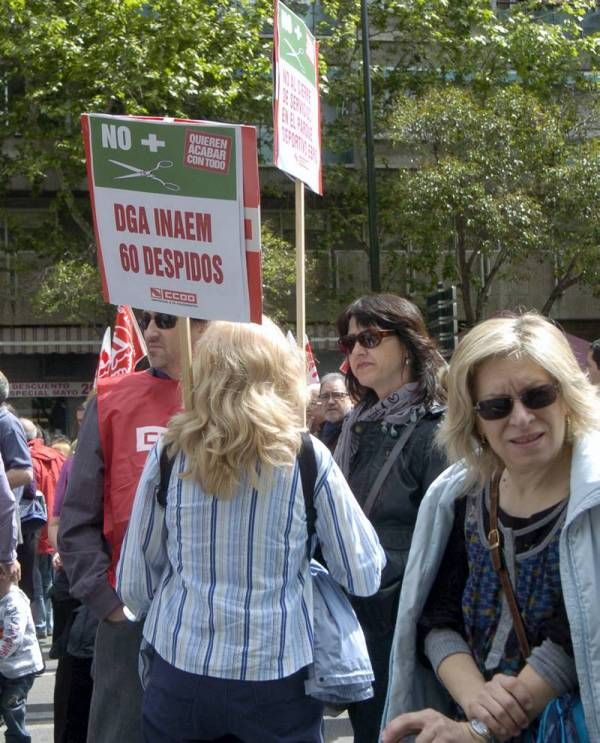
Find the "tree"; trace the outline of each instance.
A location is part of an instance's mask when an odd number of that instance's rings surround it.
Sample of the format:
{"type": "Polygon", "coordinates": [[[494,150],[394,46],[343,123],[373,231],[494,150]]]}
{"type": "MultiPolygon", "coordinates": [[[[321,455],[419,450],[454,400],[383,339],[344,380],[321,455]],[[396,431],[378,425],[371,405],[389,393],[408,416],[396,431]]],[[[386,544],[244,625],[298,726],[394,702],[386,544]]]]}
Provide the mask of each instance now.
{"type": "Polygon", "coordinates": [[[67,272],[82,263],[87,266],[95,265],[95,251],[89,203],[85,188],[85,165],[79,122],[80,113],[89,112],[164,115],[258,123],[271,117],[270,41],[261,34],[273,13],[269,0],[127,0],[118,3],[101,0],[5,0],[0,6],[0,72],[9,96],[0,113],[0,206],[11,235],[9,251],[32,251],[32,265],[56,263],[46,276],[49,285],[68,287],[67,272]],[[15,217],[13,193],[24,190],[27,198],[43,207],[27,224],[15,217]]]}
{"type": "Polygon", "coordinates": [[[544,184],[542,207],[548,221],[548,241],[547,252],[552,261],[555,285],[541,310],[545,315],[550,312],[554,303],[571,287],[581,283],[589,286],[596,295],[600,296],[600,214],[597,207],[600,202],[600,153],[597,143],[586,143],[578,152],[548,171],[544,184]]]}
{"type": "MultiPolygon", "coordinates": [[[[596,117],[597,75],[600,46],[598,33],[584,33],[585,15],[597,3],[574,0],[560,3],[560,8],[541,1],[517,3],[504,13],[494,13],[488,0],[376,0],[369,4],[372,51],[378,62],[371,68],[377,141],[392,141],[410,164],[378,171],[378,208],[381,226],[407,249],[407,262],[421,280],[420,289],[439,276],[459,282],[467,321],[471,324],[483,316],[488,296],[497,279],[517,276],[522,263],[535,252],[541,260],[552,261],[556,271],[556,296],[579,281],[592,281],[597,250],[583,205],[593,203],[594,187],[583,166],[577,169],[572,163],[594,161],[581,153],[596,117]],[[569,176],[573,193],[583,196],[576,209],[569,213],[556,206],[560,178],[569,176]],[[581,217],[577,232],[586,232],[586,241],[566,239],[576,214],[581,217]]],[[[341,114],[328,130],[328,146],[363,153],[362,77],[359,8],[345,0],[324,0],[329,16],[343,19],[323,41],[329,65],[329,102],[341,114]]],[[[360,244],[366,221],[366,199],[353,198],[354,210],[340,211],[343,225],[360,244]]],[[[341,167],[339,176],[348,191],[359,193],[364,180],[364,164],[359,153],[355,174],[341,167]]]]}
{"type": "Polygon", "coordinates": [[[558,275],[552,301],[580,280],[593,282],[594,266],[598,267],[598,220],[593,205],[598,203],[600,178],[590,167],[598,161],[582,154],[593,147],[573,138],[576,111],[547,103],[542,106],[536,96],[514,84],[482,99],[470,91],[452,85],[404,102],[390,120],[392,140],[413,148],[415,168],[399,171],[395,192],[397,203],[402,204],[401,229],[411,250],[409,256],[413,269],[422,274],[422,288],[429,291],[439,278],[455,283],[461,289],[465,318],[469,326],[483,318],[492,285],[498,278],[517,279],[524,263],[533,256],[554,263],[558,275]]]}

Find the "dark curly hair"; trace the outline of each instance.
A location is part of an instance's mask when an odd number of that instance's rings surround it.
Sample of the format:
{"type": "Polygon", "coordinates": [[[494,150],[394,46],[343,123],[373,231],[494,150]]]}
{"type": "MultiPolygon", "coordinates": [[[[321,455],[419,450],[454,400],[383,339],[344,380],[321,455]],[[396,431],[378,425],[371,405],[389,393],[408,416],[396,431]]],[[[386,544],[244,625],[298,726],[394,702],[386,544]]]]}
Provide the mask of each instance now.
{"type": "MultiPolygon", "coordinates": [[[[414,379],[418,382],[421,395],[421,401],[426,407],[445,401],[445,391],[440,381],[441,371],[446,365],[433,340],[429,335],[422,315],[417,306],[405,298],[392,294],[374,294],[361,297],[351,303],[339,316],[336,323],[340,337],[347,335],[352,317],[360,326],[394,330],[407,351],[412,364],[414,379]]],[[[347,389],[353,398],[360,401],[371,400],[376,401],[376,396],[373,390],[362,386],[349,368],[346,379],[347,389]]]]}

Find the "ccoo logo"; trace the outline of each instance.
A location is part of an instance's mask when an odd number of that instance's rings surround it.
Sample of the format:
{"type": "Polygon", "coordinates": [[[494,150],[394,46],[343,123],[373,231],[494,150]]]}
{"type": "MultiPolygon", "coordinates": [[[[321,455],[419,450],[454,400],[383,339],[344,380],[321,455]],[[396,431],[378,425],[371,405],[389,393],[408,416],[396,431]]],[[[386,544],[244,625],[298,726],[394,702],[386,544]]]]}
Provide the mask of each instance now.
{"type": "Polygon", "coordinates": [[[136,429],[136,451],[138,452],[149,451],[159,439],[162,434],[167,430],[166,427],[154,426],[144,426],[136,429]]]}

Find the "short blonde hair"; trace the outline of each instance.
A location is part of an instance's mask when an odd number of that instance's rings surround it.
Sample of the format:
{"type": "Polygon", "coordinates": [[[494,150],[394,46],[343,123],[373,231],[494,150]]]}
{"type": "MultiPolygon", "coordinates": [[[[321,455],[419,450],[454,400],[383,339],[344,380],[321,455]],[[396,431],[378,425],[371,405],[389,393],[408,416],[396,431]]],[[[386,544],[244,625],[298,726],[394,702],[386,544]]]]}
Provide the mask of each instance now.
{"type": "Polygon", "coordinates": [[[482,447],[477,434],[474,392],[474,382],[478,370],[484,362],[494,358],[512,358],[528,360],[545,370],[557,383],[570,419],[571,434],[575,439],[587,432],[600,426],[600,401],[593,386],[579,366],[564,334],[552,323],[538,314],[530,312],[519,316],[495,318],[480,323],[463,337],[452,357],[447,376],[448,401],[447,412],[438,430],[437,441],[445,449],[449,462],[463,460],[467,468],[466,486],[487,481],[503,464],[489,447],[482,447]]]}
{"type": "Polygon", "coordinates": [[[292,467],[300,447],[306,392],[304,361],[298,351],[292,348],[279,329],[271,322],[260,325],[217,321],[210,323],[195,346],[193,364],[192,409],[176,415],[170,422],[165,441],[172,455],[182,449],[189,463],[183,476],[198,481],[205,491],[217,497],[228,497],[233,495],[242,475],[248,472],[254,484],[258,485],[257,464],[261,470],[271,467],[292,467]]]}

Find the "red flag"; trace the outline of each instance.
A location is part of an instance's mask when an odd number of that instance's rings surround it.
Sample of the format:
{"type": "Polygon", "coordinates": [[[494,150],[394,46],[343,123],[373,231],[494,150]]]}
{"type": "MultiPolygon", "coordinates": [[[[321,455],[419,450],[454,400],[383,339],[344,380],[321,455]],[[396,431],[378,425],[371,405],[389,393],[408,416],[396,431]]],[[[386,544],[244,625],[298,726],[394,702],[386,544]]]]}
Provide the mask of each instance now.
{"type": "MultiPolygon", "coordinates": [[[[307,385],[315,384],[319,384],[320,380],[315,359],[310,342],[307,336],[304,336],[305,348],[306,374],[306,381],[307,385]]],[[[292,348],[296,348],[296,340],[289,329],[286,336],[292,348]]]]}
{"type": "Polygon", "coordinates": [[[110,369],[110,376],[115,376],[127,374],[133,372],[138,362],[147,355],[147,351],[144,339],[131,308],[124,305],[118,305],[112,342],[112,349],[110,369]]]}
{"type": "Polygon", "coordinates": [[[97,380],[110,375],[111,359],[111,328],[107,326],[103,338],[93,385],[93,389],[97,389],[97,380]]]}
{"type": "Polygon", "coordinates": [[[304,336],[307,373],[307,384],[318,384],[320,381],[315,359],[310,342],[307,336],[304,336]]]}

